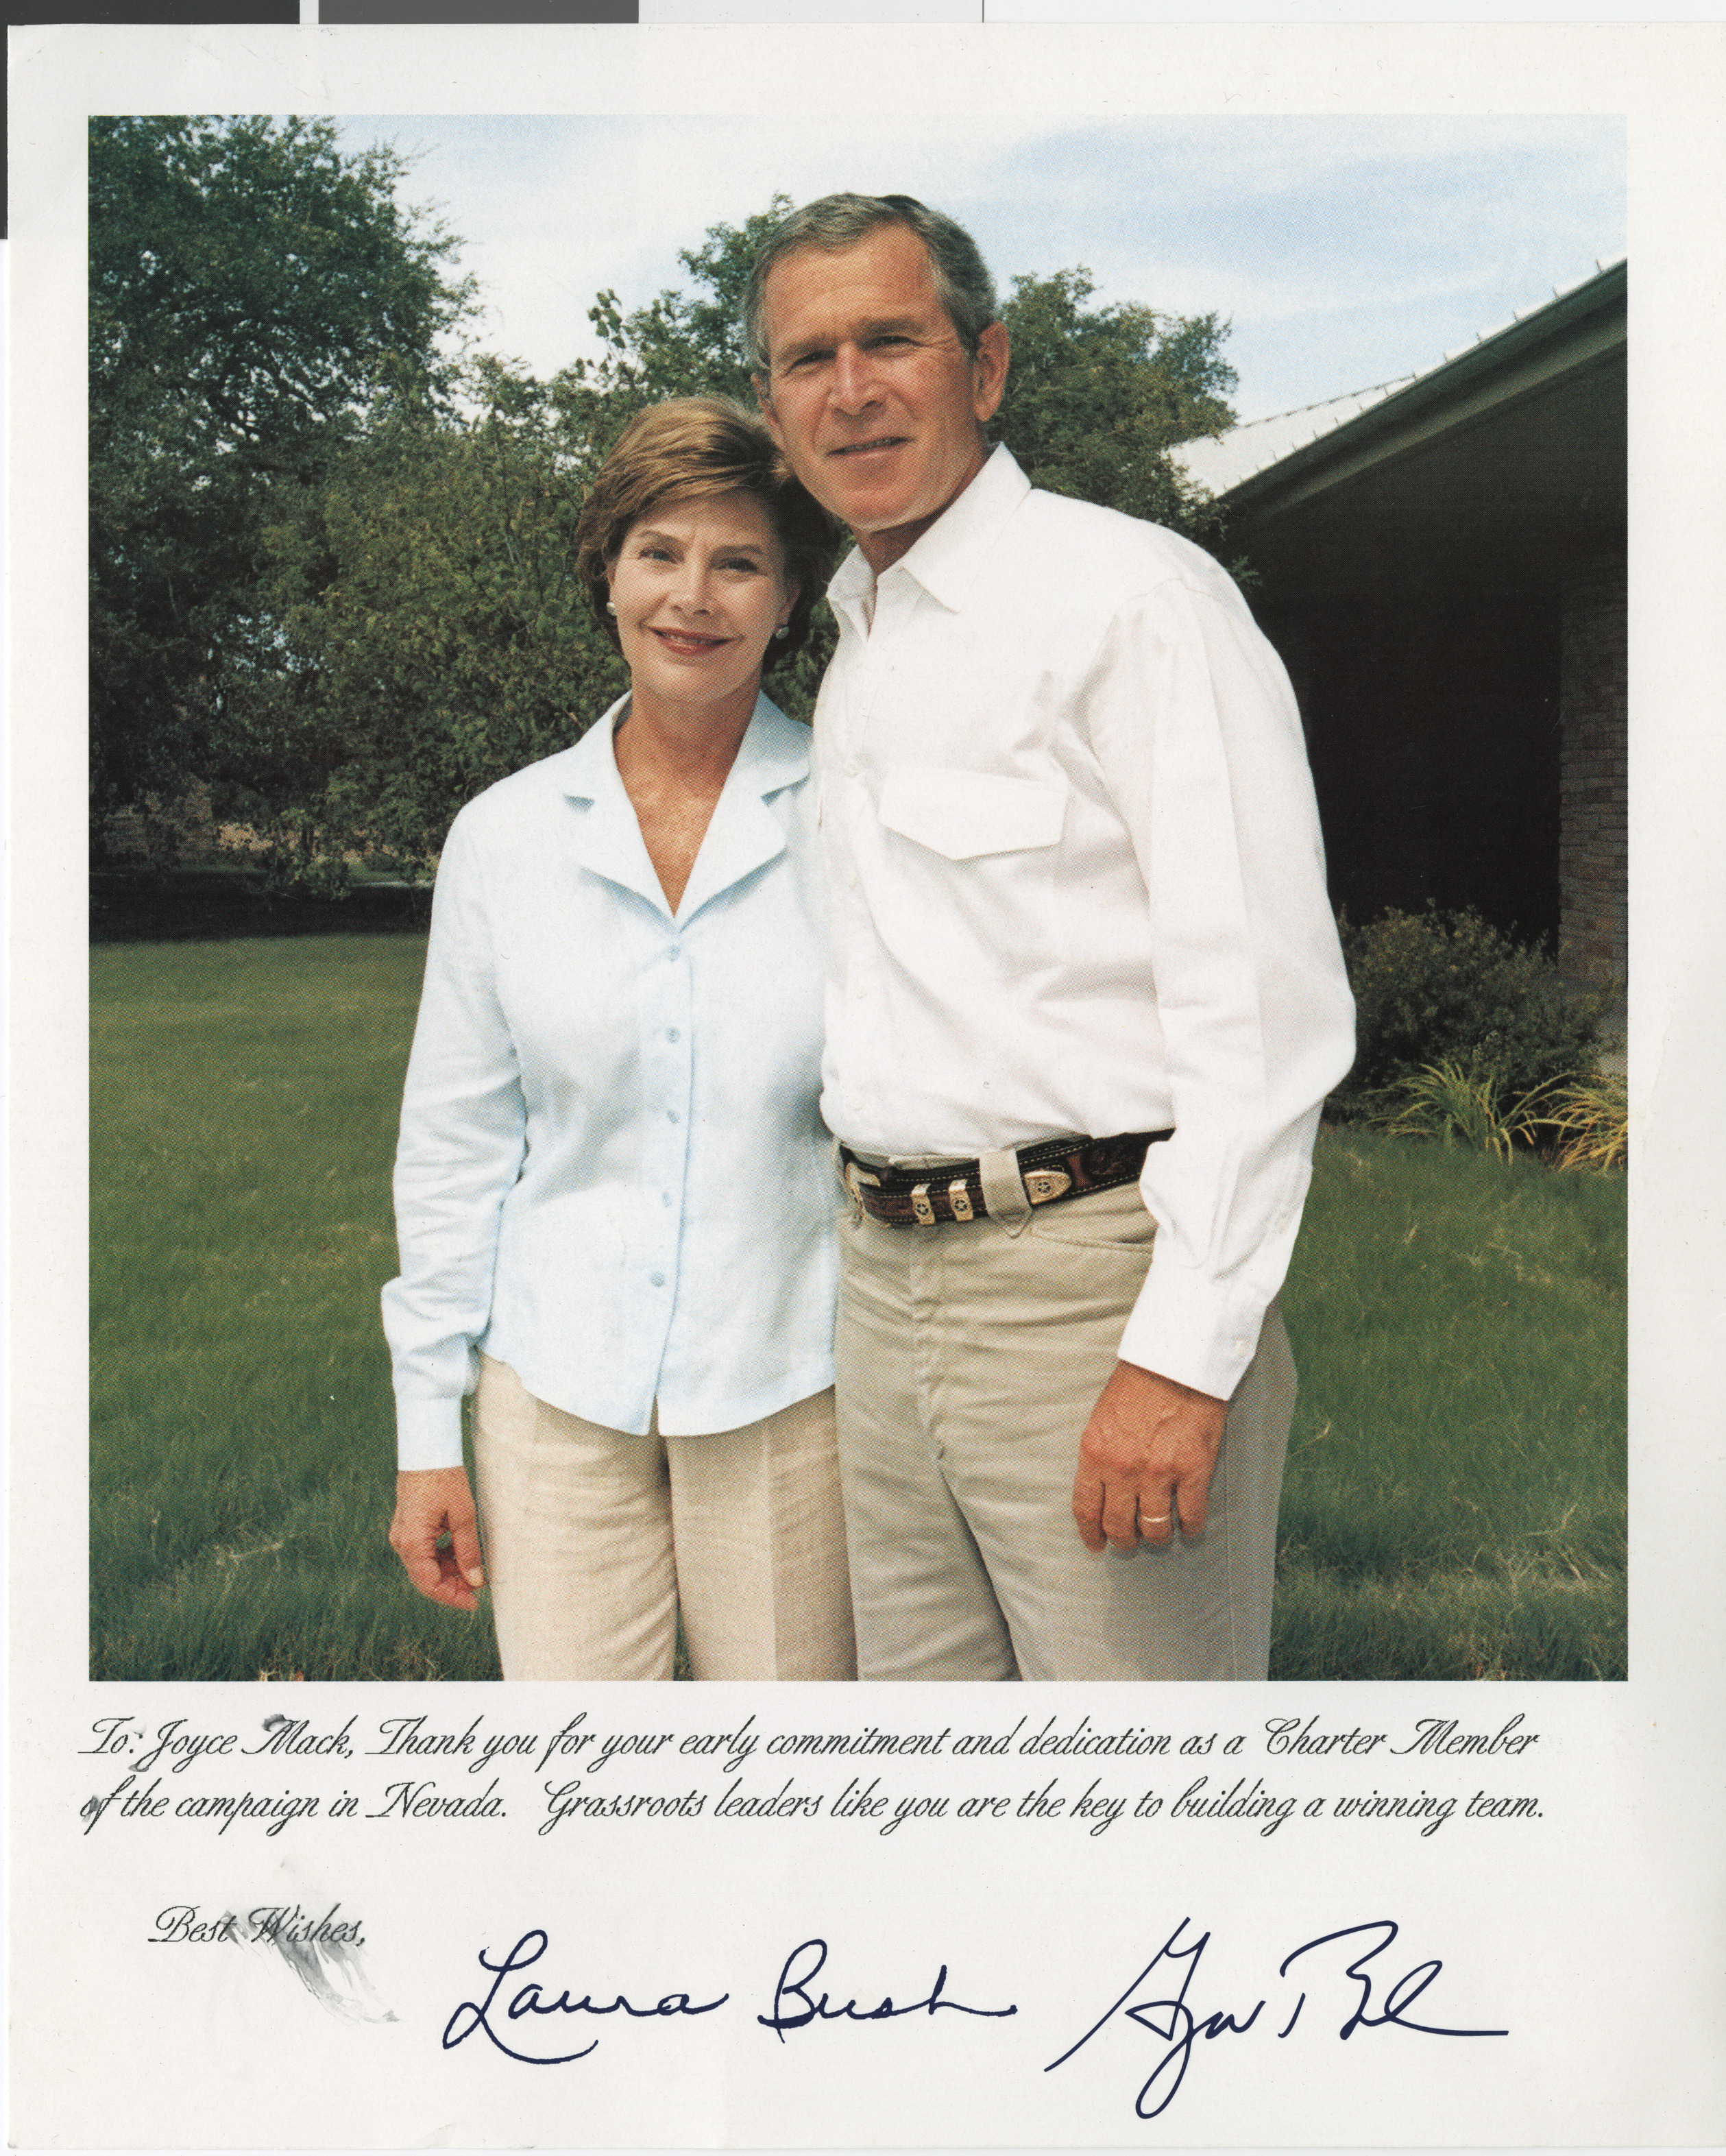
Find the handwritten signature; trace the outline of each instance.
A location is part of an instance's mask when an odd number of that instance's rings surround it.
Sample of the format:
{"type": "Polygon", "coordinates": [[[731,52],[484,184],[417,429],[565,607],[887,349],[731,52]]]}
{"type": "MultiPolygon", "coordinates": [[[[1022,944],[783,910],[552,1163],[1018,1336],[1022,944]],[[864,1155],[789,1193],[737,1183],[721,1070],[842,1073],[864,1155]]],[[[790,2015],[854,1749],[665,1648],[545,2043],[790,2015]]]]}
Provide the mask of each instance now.
{"type": "MultiPolygon", "coordinates": [[[[1386,1917],[1329,1931],[1293,1948],[1278,1964],[1277,1977],[1300,1987],[1291,2008],[1283,2001],[1265,2023],[1279,2041],[1290,2036],[1312,1996],[1316,2016],[1342,2013],[1336,2035],[1345,2041],[1362,2030],[1394,2028],[1412,2034],[1456,2038],[1503,2037],[1508,2030],[1451,2027],[1413,2016],[1445,1965],[1436,1958],[1404,1966],[1401,1956],[1384,1960],[1400,1934],[1399,1924],[1386,1917]]],[[[1203,2006],[1193,1996],[1212,1934],[1184,1917],[1130,1982],[1079,2038],[1043,2069],[1049,2073],[1066,2066],[1112,2022],[1130,2024],[1156,2047],[1137,2059],[1134,2071],[1149,2064],[1133,2103],[1140,2119],[1155,2119],[1181,2090],[1197,2043],[1255,2032],[1270,2002],[1262,1995],[1248,2005],[1203,2006]]],[[[651,2005],[636,2005],[620,1991],[557,1991],[538,1979],[506,1988],[544,1960],[550,1948],[547,1931],[527,1930],[501,1960],[480,1950],[477,1959],[491,1980],[483,1997],[460,2001],[444,2027],[442,2047],[450,2051],[478,2033],[511,2060],[533,2066],[562,2066],[587,2058],[598,2047],[598,2035],[569,2051],[546,2048],[535,2032],[547,2020],[621,2015],[627,2020],[696,2018],[714,2013],[732,1998],[729,1992],[698,2001],[687,1989],[670,1989],[651,2005]]],[[[902,2004],[886,1994],[871,2005],[816,1987],[830,1955],[827,1941],[810,1937],[786,1955],[773,1989],[770,2010],[753,2017],[783,2045],[788,2033],[825,2023],[881,2024],[915,2015],[1007,2020],[1020,2014],[1018,2005],[972,2005],[947,1994],[948,1964],[902,2004]]]]}
{"type": "MultiPolygon", "coordinates": [[[[1260,1997],[1242,2016],[1235,2007],[1202,2012],[1188,1999],[1212,1933],[1207,1931],[1183,1944],[1192,1920],[1184,1917],[1128,1986],[1078,2040],[1044,2069],[1050,2072],[1065,2065],[1118,2015],[1135,2024],[1162,2046],[1135,2099],[1134,2110],[1141,2119],[1153,2119],[1169,2107],[1184,2082],[1196,2041],[1252,2031],[1268,2002],[1260,1997]],[[1161,1967],[1185,1964],[1174,1995],[1136,1998],[1161,1967]]],[[[1338,1958],[1361,1943],[1340,1974],[1359,1988],[1337,2034],[1344,2041],[1361,2029],[1392,2027],[1431,2035],[1472,2038],[1506,2036],[1508,2030],[1450,2028],[1410,2019],[1410,2011],[1443,1969],[1441,1960],[1420,1961],[1391,1982],[1384,1968],[1375,1972],[1377,1983],[1384,1986],[1380,2004],[1375,2004],[1375,1977],[1367,1968],[1394,1944],[1400,1928],[1388,1918],[1348,1926],[1308,1941],[1285,1956],[1277,1972],[1285,1979],[1296,1964],[1328,1948],[1338,1948],[1338,1958]]],[[[1296,2025],[1309,1994],[1303,1988],[1277,2037],[1286,2040],[1296,2025]]],[[[1300,1981],[1318,1984],[1323,1979],[1324,1964],[1321,1961],[1303,1965],[1300,1981]]]]}
{"type": "MultiPolygon", "coordinates": [[[[464,2000],[456,2007],[443,2030],[443,2049],[452,2050],[478,2032],[511,2059],[528,2065],[564,2065],[586,2058],[598,2047],[598,2037],[568,2053],[523,2048],[537,2019],[557,2016],[623,2015],[634,2020],[693,2017],[711,2013],[728,2001],[729,1993],[697,2005],[686,1990],[670,1991],[652,2005],[637,2005],[619,1991],[603,2002],[589,1991],[573,1998],[568,1986],[550,1997],[547,1986],[536,1980],[521,1986],[500,2005],[500,1994],[509,1979],[539,1964],[549,1948],[547,1931],[538,1928],[526,1932],[500,1962],[480,1950],[477,1959],[493,1980],[482,2000],[464,2000]]],[[[890,1994],[866,2007],[854,1997],[836,2004],[826,1990],[816,1997],[810,1988],[827,1962],[827,1943],[814,1938],[802,1943],[786,1957],[774,1988],[771,2015],[757,2015],[758,2023],[775,2031],[783,2044],[785,2033],[821,2021],[878,2022],[944,2010],[980,2018],[1005,2018],[1018,2013],[1015,2004],[996,2008],[968,2006],[944,1994],[948,1970],[943,1963],[922,1997],[896,2005],[890,1994]]]]}
{"type": "MultiPolygon", "coordinates": [[[[522,2063],[538,2066],[563,2065],[587,2057],[597,2046],[598,2038],[572,2052],[548,2055],[518,2049],[495,2028],[490,2015],[507,1979],[539,1964],[549,1948],[548,1936],[542,1928],[525,1933],[501,1962],[490,1960],[482,1948],[477,1956],[481,1967],[492,1974],[493,1981],[483,2001],[464,2000],[458,2005],[444,2028],[442,2048],[450,2051],[479,2030],[506,2056],[522,2063]]],[[[548,1999],[545,1987],[536,1982],[521,1986],[504,2005],[503,2015],[511,2036],[516,2034],[516,2024],[525,2022],[531,2031],[535,2017],[587,2015],[607,2016],[620,2013],[635,2020],[705,2015],[725,2004],[729,1993],[698,2005],[682,1990],[665,1994],[653,2005],[638,2007],[618,1992],[607,2005],[596,2001],[590,1993],[573,1999],[567,1987],[548,1999]]]]}
{"type": "Polygon", "coordinates": [[[786,2030],[805,2027],[818,2020],[884,2021],[917,2013],[932,2015],[943,2010],[979,2018],[1008,2018],[1018,2014],[1016,2004],[996,2008],[973,2007],[943,1995],[949,1969],[943,1962],[926,1996],[908,2004],[895,2005],[891,1996],[884,1996],[874,2007],[860,2008],[855,1998],[835,2005],[825,1991],[815,2000],[809,1989],[827,1963],[828,1943],[815,1938],[803,1943],[787,1957],[775,1987],[772,2015],[755,2017],[759,2024],[775,2031],[783,2044],[786,2030]],[[787,2015],[780,2011],[786,2000],[801,2000],[801,2009],[787,2015]]]}

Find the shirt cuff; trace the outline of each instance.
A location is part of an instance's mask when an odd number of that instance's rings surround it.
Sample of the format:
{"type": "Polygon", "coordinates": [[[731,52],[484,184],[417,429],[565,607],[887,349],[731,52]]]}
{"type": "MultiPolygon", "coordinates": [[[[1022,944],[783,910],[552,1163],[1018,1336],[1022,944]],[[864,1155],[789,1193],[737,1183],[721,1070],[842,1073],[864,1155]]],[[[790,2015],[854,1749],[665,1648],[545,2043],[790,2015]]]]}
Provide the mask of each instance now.
{"type": "Polygon", "coordinates": [[[1223,1400],[1230,1399],[1256,1353],[1265,1308],[1256,1301],[1246,1304],[1203,1276],[1155,1257],[1121,1342],[1118,1358],[1223,1400]]]}
{"type": "Polygon", "coordinates": [[[397,1400],[398,1467],[401,1472],[463,1466],[461,1399],[460,1396],[397,1400]]]}

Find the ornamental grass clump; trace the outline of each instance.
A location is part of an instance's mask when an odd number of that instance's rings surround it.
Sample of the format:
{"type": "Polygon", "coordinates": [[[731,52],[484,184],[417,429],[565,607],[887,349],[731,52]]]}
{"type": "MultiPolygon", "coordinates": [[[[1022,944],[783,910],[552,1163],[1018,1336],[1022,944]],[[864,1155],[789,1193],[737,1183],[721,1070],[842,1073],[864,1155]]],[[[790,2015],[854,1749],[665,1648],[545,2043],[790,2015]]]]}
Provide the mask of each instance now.
{"type": "Polygon", "coordinates": [[[1552,1162],[1558,1168],[1607,1172],[1624,1169],[1627,1163],[1629,1113],[1626,1084],[1622,1077],[1607,1075],[1562,1088],[1540,1114],[1543,1142],[1556,1146],[1552,1162]]]}
{"type": "Polygon", "coordinates": [[[1418,915],[1391,909],[1366,925],[1340,921],[1343,952],[1357,1009],[1357,1058],[1352,1070],[1330,1101],[1333,1115],[1377,1122],[1413,1110],[1416,1098],[1425,1099],[1432,1115],[1447,1098],[1446,1129],[1516,1124],[1536,1097],[1565,1082],[1589,1083],[1596,1073],[1608,997],[1569,993],[1549,955],[1496,929],[1471,908],[1450,913],[1430,906],[1418,915]]]}
{"type": "Polygon", "coordinates": [[[1528,1147],[1536,1142],[1540,1120],[1539,1094],[1503,1104],[1499,1099],[1497,1081],[1491,1075],[1478,1078],[1457,1062],[1426,1066],[1388,1089],[1371,1111],[1369,1119],[1389,1134],[1437,1138],[1447,1146],[1456,1144],[1485,1152],[1508,1162],[1518,1144],[1528,1147]]]}

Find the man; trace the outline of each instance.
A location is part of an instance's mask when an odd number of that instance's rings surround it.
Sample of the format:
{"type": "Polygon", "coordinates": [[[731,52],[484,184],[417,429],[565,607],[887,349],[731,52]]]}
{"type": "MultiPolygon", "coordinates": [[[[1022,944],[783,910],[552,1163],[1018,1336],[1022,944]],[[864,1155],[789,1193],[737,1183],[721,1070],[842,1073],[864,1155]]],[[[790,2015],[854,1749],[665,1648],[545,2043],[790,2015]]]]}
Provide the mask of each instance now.
{"type": "Polygon", "coordinates": [[[1284,672],[1228,578],[1203,552],[1159,528],[1030,489],[1007,450],[986,443],[1010,361],[987,268],[960,227],[905,197],[833,196],[797,212],[771,236],[754,268],[745,314],[763,411],[797,473],[858,541],[830,588],[841,634],[816,713],[816,758],[832,916],[823,1103],[851,1189],[837,1355],[841,1455],[862,1676],[884,1678],[1263,1677],[1267,1664],[1276,1517],[1294,1376],[1275,1301],[1299,1220],[1320,1103],[1352,1060],[1352,1009],[1325,891],[1321,844],[1298,717],[1284,672]]]}

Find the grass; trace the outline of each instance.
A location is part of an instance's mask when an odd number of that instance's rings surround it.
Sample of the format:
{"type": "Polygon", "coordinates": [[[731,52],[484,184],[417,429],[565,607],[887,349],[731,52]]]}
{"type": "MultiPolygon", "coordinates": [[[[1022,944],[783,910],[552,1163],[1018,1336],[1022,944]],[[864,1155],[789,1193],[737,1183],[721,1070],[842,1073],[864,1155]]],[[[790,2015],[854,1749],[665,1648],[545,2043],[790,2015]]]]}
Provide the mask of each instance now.
{"type": "Polygon", "coordinates": [[[1285,1484],[1271,1674],[1282,1678],[1610,1678],[1626,1675],[1626,1192],[1621,1177],[1555,1173],[1537,1163],[1414,1142],[1348,1127],[1320,1141],[1307,1219],[1284,1301],[1302,1381],[1285,1484]]]}
{"type": "MultiPolygon", "coordinates": [[[[395,1268],[388,1174],[424,944],[418,937],[340,935],[106,945],[92,952],[92,1188],[91,1674],[110,1679],[480,1679],[498,1674],[488,1625],[428,1605],[410,1592],[384,1539],[393,1492],[392,1406],[377,1293],[395,1268]]],[[[1286,1484],[1273,1677],[1613,1677],[1625,1669],[1624,1181],[1570,1173],[1350,1129],[1325,1137],[1286,1305],[1303,1381],[1286,1484]]]]}
{"type": "Polygon", "coordinates": [[[103,947],[92,952],[92,1146],[91,1669],[116,1678],[485,1678],[498,1673],[488,1625],[441,1613],[408,1592],[384,1537],[393,1497],[393,1409],[377,1296],[396,1265],[388,1186],[400,1091],[424,952],[420,938],[343,937],[103,947]]]}

